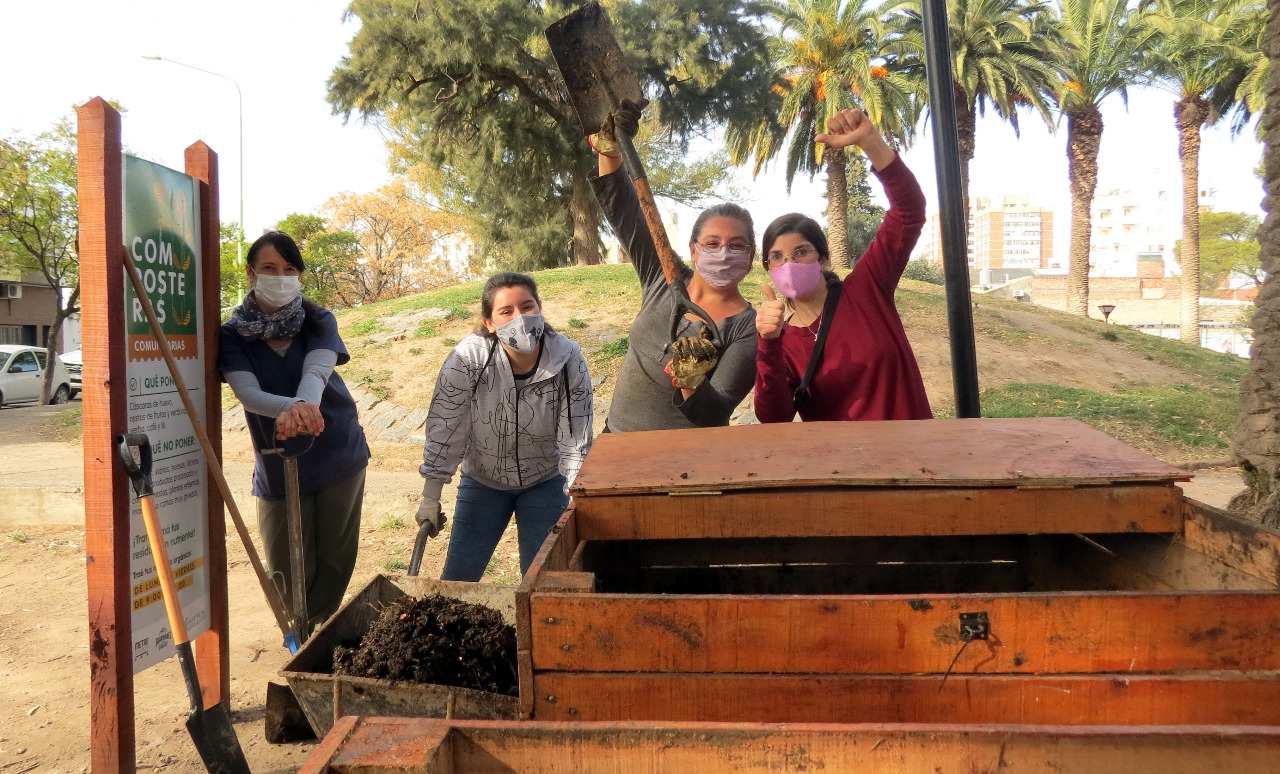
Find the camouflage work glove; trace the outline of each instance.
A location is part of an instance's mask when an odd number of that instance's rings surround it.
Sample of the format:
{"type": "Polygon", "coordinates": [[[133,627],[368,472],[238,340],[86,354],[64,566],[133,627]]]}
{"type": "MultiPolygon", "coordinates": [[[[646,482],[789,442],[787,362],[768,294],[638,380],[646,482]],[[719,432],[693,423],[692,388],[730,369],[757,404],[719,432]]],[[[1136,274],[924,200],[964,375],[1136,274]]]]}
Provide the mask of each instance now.
{"type": "Polygon", "coordinates": [[[673,386],[685,389],[695,389],[701,382],[707,373],[715,367],[719,358],[719,353],[713,344],[709,327],[704,326],[699,336],[685,336],[678,339],[672,345],[673,357],[665,369],[673,376],[673,386]]]}
{"type": "Polygon", "coordinates": [[[648,100],[633,101],[624,99],[619,107],[609,113],[599,131],[589,137],[589,142],[597,152],[614,158],[620,154],[620,148],[616,139],[616,132],[621,131],[631,138],[637,134],[644,107],[648,104],[648,100]]]}

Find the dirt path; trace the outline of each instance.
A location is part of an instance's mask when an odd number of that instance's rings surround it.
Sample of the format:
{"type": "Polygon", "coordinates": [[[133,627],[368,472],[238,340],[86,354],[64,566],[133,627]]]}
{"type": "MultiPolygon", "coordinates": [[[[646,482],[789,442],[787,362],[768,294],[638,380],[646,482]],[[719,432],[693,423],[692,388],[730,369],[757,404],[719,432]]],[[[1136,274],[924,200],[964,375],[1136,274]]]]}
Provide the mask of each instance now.
{"type": "MultiPolygon", "coordinates": [[[[0,774],[88,772],[90,761],[90,724],[85,536],[83,528],[32,524],[21,516],[39,512],[40,495],[61,487],[78,494],[83,481],[81,444],[48,439],[45,420],[65,407],[27,407],[0,411],[0,486],[28,505],[18,514],[0,502],[0,685],[0,774]]],[[[274,680],[288,657],[238,538],[231,532],[228,542],[230,615],[231,709],[237,732],[254,774],[296,771],[315,744],[271,745],[264,741],[262,715],[266,681],[274,680]]],[[[379,572],[389,572],[388,563],[408,561],[416,531],[412,521],[422,481],[412,466],[380,466],[370,469],[358,560],[349,593],[355,593],[379,572]]],[[[184,727],[187,701],[177,661],[172,659],[135,676],[137,761],[140,769],[190,774],[204,772],[184,727]]],[[[252,501],[246,489],[252,467],[243,454],[231,450],[226,472],[256,539],[252,501]]],[[[503,539],[486,581],[518,582],[518,550],[513,529],[503,539]]],[[[421,570],[423,577],[439,577],[447,543],[441,539],[429,542],[421,570]]],[[[451,513],[454,487],[446,487],[445,506],[451,513]]]]}

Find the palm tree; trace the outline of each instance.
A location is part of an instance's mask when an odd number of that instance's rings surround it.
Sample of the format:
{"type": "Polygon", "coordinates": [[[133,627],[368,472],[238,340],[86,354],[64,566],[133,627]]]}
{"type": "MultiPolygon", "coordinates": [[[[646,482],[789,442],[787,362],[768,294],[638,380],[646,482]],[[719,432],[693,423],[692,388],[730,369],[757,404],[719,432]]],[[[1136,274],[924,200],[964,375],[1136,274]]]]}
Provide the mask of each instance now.
{"type": "MultiPolygon", "coordinates": [[[[755,173],[787,146],[786,178],[789,189],[797,173],[804,172],[811,177],[824,168],[827,174],[828,234],[833,266],[838,269],[850,269],[847,233],[848,206],[847,153],[842,149],[824,151],[813,139],[825,130],[827,119],[842,109],[860,108],[892,142],[907,143],[914,137],[917,97],[912,82],[896,71],[882,53],[886,35],[881,8],[866,0],[790,0],[766,4],[767,13],[780,27],[773,44],[774,59],[780,71],[775,96],[781,98],[776,115],[763,115],[753,125],[728,127],[726,137],[733,162],[738,165],[753,159],[755,173]]],[[[853,163],[866,163],[858,156],[853,163]]]]}
{"type": "Polygon", "coordinates": [[[1181,341],[1200,345],[1199,287],[1200,283],[1198,171],[1202,127],[1216,123],[1235,98],[1221,98],[1216,103],[1209,98],[1214,89],[1231,79],[1245,56],[1238,44],[1242,27],[1258,4],[1256,0],[1155,0],[1155,7],[1148,20],[1156,33],[1155,46],[1151,53],[1152,67],[1157,82],[1175,94],[1174,117],[1178,130],[1183,183],[1182,249],[1179,258],[1181,270],[1181,341]]]}
{"type": "Polygon", "coordinates": [[[1103,128],[1100,106],[1106,98],[1117,93],[1127,102],[1127,87],[1148,80],[1142,62],[1144,48],[1151,35],[1150,28],[1142,22],[1143,12],[1129,7],[1127,0],[1059,0],[1061,44],[1055,59],[1063,84],[1058,97],[1059,108],[1067,120],[1067,150],[1072,201],[1070,253],[1067,293],[1067,312],[1087,317],[1091,227],[1091,210],[1097,182],[1097,161],[1103,128]]]}
{"type": "MultiPolygon", "coordinates": [[[[1270,71],[1269,59],[1263,49],[1269,14],[1266,6],[1259,3],[1250,8],[1242,10],[1240,21],[1229,34],[1229,42],[1236,50],[1239,55],[1235,71],[1211,93],[1211,100],[1223,110],[1231,109],[1233,116],[1231,130],[1233,136],[1237,136],[1264,107],[1266,86],[1270,71]]],[[[1262,127],[1260,121],[1257,127],[1258,140],[1262,140],[1262,127]]]]}
{"type": "MultiPolygon", "coordinates": [[[[1050,7],[1039,0],[948,0],[954,93],[961,165],[962,194],[968,216],[969,167],[976,150],[976,120],[990,106],[1019,132],[1018,109],[1027,106],[1038,112],[1052,130],[1051,101],[1056,90],[1057,78],[1051,55],[1056,37],[1050,7]]],[[[910,71],[923,82],[924,70],[924,43],[920,0],[899,0],[898,36],[894,50],[909,53],[910,71]]]]}

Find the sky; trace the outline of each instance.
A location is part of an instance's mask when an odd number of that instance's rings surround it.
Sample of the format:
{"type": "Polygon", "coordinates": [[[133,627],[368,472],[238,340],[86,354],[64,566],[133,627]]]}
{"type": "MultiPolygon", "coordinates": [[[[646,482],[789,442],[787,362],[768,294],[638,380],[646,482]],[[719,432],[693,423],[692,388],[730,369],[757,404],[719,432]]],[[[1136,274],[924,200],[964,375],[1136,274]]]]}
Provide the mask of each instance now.
{"type": "MultiPolygon", "coordinates": [[[[220,213],[224,222],[237,220],[240,203],[240,146],[236,87],[226,80],[165,61],[143,59],[155,55],[226,75],[238,83],[243,97],[243,211],[248,239],[293,212],[312,212],[338,192],[370,192],[388,180],[385,148],[376,129],[332,114],[325,98],[327,80],[358,29],[358,22],[342,20],[347,3],[341,0],[231,0],[199,4],[146,0],[106,3],[96,0],[0,0],[0,26],[10,32],[0,53],[6,77],[0,80],[0,136],[36,134],[95,95],[124,105],[123,139],[130,152],[181,170],[184,148],[201,139],[218,152],[221,168],[220,213]]],[[[972,195],[1028,194],[1034,204],[1055,208],[1055,254],[1065,256],[1069,239],[1069,197],[1064,127],[1055,136],[1037,116],[1023,116],[1021,138],[992,115],[978,124],[976,157],[970,169],[972,195]]],[[[1181,188],[1171,94],[1153,87],[1131,91],[1128,110],[1118,97],[1105,104],[1099,190],[1122,187],[1131,179],[1160,176],[1174,192],[1181,188]]],[[[1217,189],[1216,209],[1261,214],[1262,189],[1253,172],[1262,154],[1251,129],[1233,140],[1225,125],[1205,131],[1201,155],[1201,187],[1217,189]]],[[[759,232],[774,217],[791,211],[823,215],[822,180],[798,179],[789,194],[779,170],[769,169],[756,180],[743,168],[735,172],[741,203],[751,208],[759,232]]],[[[920,181],[933,210],[937,197],[932,146],[928,130],[903,156],[920,181]]],[[[686,245],[694,211],[681,209],[674,244],[686,245]]]]}

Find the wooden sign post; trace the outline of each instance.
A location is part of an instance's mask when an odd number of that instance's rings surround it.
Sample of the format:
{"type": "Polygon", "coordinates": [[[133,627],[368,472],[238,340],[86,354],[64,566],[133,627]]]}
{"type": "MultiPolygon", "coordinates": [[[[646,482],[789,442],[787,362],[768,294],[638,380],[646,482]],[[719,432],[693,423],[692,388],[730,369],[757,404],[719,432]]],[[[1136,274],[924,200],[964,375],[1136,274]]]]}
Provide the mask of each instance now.
{"type": "Polygon", "coordinates": [[[183,428],[191,425],[172,393],[163,361],[151,377],[138,375],[149,344],[128,312],[123,254],[126,244],[126,204],[133,220],[150,218],[159,231],[132,236],[133,247],[152,260],[157,285],[147,287],[148,295],[176,302],[171,309],[196,373],[184,377],[204,415],[216,455],[221,456],[221,392],[215,368],[217,332],[220,319],[219,231],[216,154],[200,141],[185,149],[186,176],[122,155],[120,114],[99,97],[78,108],[79,243],[84,365],[83,386],[86,534],[90,634],[92,767],[94,772],[132,772],[136,770],[133,673],[173,654],[172,639],[164,625],[147,624],[147,635],[135,631],[135,622],[163,615],[148,549],[137,544],[130,483],[116,456],[113,439],[123,432],[152,432],[171,460],[168,487],[170,512],[197,505],[194,521],[174,522],[167,541],[184,546],[174,559],[197,601],[192,615],[183,606],[191,631],[203,631],[194,643],[206,708],[226,701],[229,695],[227,575],[222,501],[216,488],[207,486],[208,474],[202,452],[189,450],[183,428]],[[126,165],[135,190],[148,173],[146,194],[133,190],[126,201],[126,165]]]}

